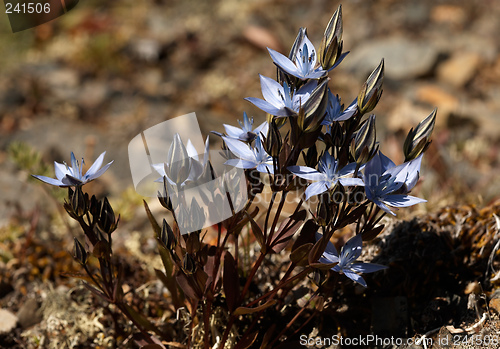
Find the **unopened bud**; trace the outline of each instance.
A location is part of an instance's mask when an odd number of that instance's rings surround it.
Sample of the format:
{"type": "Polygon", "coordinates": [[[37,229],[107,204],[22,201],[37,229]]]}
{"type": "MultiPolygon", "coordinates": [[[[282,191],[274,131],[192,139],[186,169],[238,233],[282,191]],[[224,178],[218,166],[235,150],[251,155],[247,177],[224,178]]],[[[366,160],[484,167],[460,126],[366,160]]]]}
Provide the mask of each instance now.
{"type": "Polygon", "coordinates": [[[71,206],[75,214],[80,217],[87,213],[88,211],[88,194],[84,194],[82,190],[81,186],[76,186],[74,191],[71,197],[71,206]]]}
{"type": "Polygon", "coordinates": [[[374,109],[380,99],[382,92],[382,87],[384,75],[384,61],[383,58],[379,65],[370,75],[367,80],[363,85],[357,99],[358,107],[361,114],[362,115],[371,111],[374,109]]]}
{"type": "Polygon", "coordinates": [[[167,157],[168,161],[168,166],[166,166],[166,172],[168,176],[171,180],[177,184],[183,183],[188,177],[191,170],[191,160],[178,132],[175,135],[167,157]]]}
{"type": "Polygon", "coordinates": [[[329,196],[329,192],[324,194],[320,195],[320,201],[317,207],[316,222],[319,226],[326,226],[331,222],[332,218],[332,209],[330,200],[329,196]]]}
{"type": "Polygon", "coordinates": [[[185,272],[189,275],[192,275],[196,270],[196,262],[191,254],[187,253],[184,255],[183,264],[183,268],[185,272]]]}
{"type": "Polygon", "coordinates": [[[276,124],[274,120],[269,124],[268,133],[264,143],[264,148],[267,153],[273,157],[277,158],[281,152],[283,143],[282,140],[281,135],[276,124]]]}
{"type": "Polygon", "coordinates": [[[321,65],[324,70],[329,70],[341,61],[343,43],[342,38],[343,31],[342,24],[342,8],[340,4],[339,6],[331,18],[325,30],[319,51],[318,57],[321,65]]]}
{"type": "Polygon", "coordinates": [[[420,155],[426,151],[431,142],[430,137],[433,131],[436,119],[437,109],[435,108],[429,116],[419,123],[415,129],[412,128],[409,132],[406,138],[404,143],[403,150],[405,157],[405,162],[412,160],[416,158],[420,155]]]}
{"type": "Polygon", "coordinates": [[[305,133],[312,133],[322,126],[322,122],[326,115],[325,114],[328,102],[328,83],[329,79],[327,79],[314,89],[305,104],[300,108],[297,119],[298,128],[305,133]]]}
{"type": "Polygon", "coordinates": [[[318,154],[316,144],[313,144],[312,146],[308,148],[307,153],[303,154],[306,166],[313,168],[315,168],[318,162],[318,154]]]}
{"type": "Polygon", "coordinates": [[[361,165],[369,161],[375,154],[378,149],[378,146],[376,140],[375,115],[370,115],[370,117],[362,124],[360,128],[357,132],[355,138],[352,140],[350,150],[352,156],[357,163],[361,165]]]}
{"type": "Polygon", "coordinates": [[[99,218],[98,223],[99,228],[105,233],[110,234],[117,228],[118,221],[115,220],[115,216],[114,211],[109,202],[107,198],[104,198],[99,218]]]}
{"type": "Polygon", "coordinates": [[[82,244],[81,244],[77,238],[74,238],[74,257],[79,263],[83,265],[86,264],[87,260],[87,253],[85,249],[82,244]]]}
{"type": "Polygon", "coordinates": [[[163,193],[158,192],[158,198],[159,200],[161,205],[168,210],[172,212],[174,211],[174,209],[172,201],[169,195],[169,191],[167,189],[167,180],[164,176],[163,181],[163,193]]]}
{"type": "Polygon", "coordinates": [[[160,239],[163,244],[168,250],[172,250],[176,247],[177,243],[174,233],[172,229],[165,219],[163,219],[163,223],[162,228],[160,235],[160,239]]]}

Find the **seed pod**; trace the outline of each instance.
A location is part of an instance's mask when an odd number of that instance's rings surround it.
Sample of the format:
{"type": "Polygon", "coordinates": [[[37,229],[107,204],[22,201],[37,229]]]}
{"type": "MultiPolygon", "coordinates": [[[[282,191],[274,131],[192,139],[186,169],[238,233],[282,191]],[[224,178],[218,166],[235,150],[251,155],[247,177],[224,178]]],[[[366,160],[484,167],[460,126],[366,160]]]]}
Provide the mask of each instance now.
{"type": "Polygon", "coordinates": [[[357,99],[358,107],[361,114],[362,115],[371,111],[374,109],[380,99],[382,92],[382,87],[384,75],[384,61],[383,58],[379,65],[370,75],[367,80],[363,85],[357,99]]]}
{"type": "Polygon", "coordinates": [[[425,152],[431,142],[430,137],[433,131],[435,123],[437,111],[437,108],[435,108],[430,115],[420,122],[415,129],[412,128],[409,132],[406,138],[404,143],[403,150],[405,157],[405,162],[412,160],[416,158],[421,154],[425,152]]]}

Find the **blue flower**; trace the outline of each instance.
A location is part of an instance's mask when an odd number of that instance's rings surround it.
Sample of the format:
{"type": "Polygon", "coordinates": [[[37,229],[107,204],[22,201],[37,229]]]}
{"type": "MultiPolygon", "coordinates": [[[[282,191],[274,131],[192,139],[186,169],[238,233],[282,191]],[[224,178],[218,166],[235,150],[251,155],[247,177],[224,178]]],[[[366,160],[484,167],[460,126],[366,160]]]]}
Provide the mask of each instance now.
{"type": "MultiPolygon", "coordinates": [[[[365,287],[367,287],[365,280],[359,275],[356,273],[370,273],[385,269],[388,267],[379,264],[359,262],[356,260],[360,257],[362,250],[362,240],[361,233],[353,237],[345,243],[341,250],[340,257],[333,244],[329,241],[324,253],[320,258],[319,262],[324,264],[337,263],[332,269],[333,271],[344,274],[349,278],[365,287]]],[[[316,240],[319,240],[323,236],[316,232],[316,240]]]]}
{"type": "Polygon", "coordinates": [[[65,163],[60,163],[54,162],[56,179],[39,175],[31,175],[34,177],[46,183],[60,187],[81,186],[101,176],[109,167],[114,162],[112,161],[101,168],[104,156],[106,152],[103,152],[96,160],[83,176],[83,168],[84,162],[83,157],[81,165],[78,162],[75,157],[73,152],[71,152],[71,168],[65,163]]]}
{"type": "Polygon", "coordinates": [[[388,206],[397,207],[408,207],[419,203],[426,202],[426,200],[408,195],[409,191],[415,186],[418,180],[422,157],[422,155],[415,159],[397,166],[387,157],[379,151],[365,166],[363,175],[365,184],[365,192],[368,199],[374,203],[384,211],[395,216],[388,206]]]}
{"type": "Polygon", "coordinates": [[[318,195],[334,187],[339,182],[344,186],[363,186],[364,184],[361,178],[347,178],[347,176],[353,174],[356,168],[356,163],[351,163],[340,169],[338,167],[338,162],[329,152],[325,152],[319,160],[318,165],[318,170],[305,166],[292,166],[288,167],[288,170],[295,175],[303,179],[315,181],[307,187],[305,192],[306,196],[306,200],[315,195],[318,195]]]}
{"type": "Polygon", "coordinates": [[[320,67],[317,67],[317,55],[316,50],[311,42],[308,38],[305,29],[301,27],[301,33],[298,34],[301,38],[298,44],[298,50],[292,60],[277,51],[268,48],[271,57],[277,66],[289,74],[302,80],[313,79],[318,79],[326,75],[328,72],[320,67]]]}
{"type": "Polygon", "coordinates": [[[264,100],[258,98],[250,97],[245,98],[245,100],[249,101],[260,109],[274,116],[291,116],[296,114],[309,98],[314,90],[317,86],[317,80],[311,80],[296,91],[291,91],[286,81],[283,86],[282,86],[273,79],[260,75],[261,87],[264,100]]]}
{"type": "Polygon", "coordinates": [[[322,123],[322,125],[328,126],[337,121],[344,121],[350,118],[354,115],[357,110],[357,98],[343,111],[339,95],[334,96],[332,92],[329,89],[328,94],[328,103],[326,111],[326,115],[322,123]]]}
{"type": "Polygon", "coordinates": [[[237,140],[223,136],[223,138],[227,146],[238,159],[230,159],[225,162],[225,164],[244,169],[249,169],[256,168],[258,172],[267,173],[274,173],[272,157],[264,150],[260,137],[255,137],[255,146],[253,147],[247,144],[237,140]]]}
{"type": "Polygon", "coordinates": [[[237,139],[242,141],[249,142],[253,140],[262,133],[262,134],[267,135],[269,124],[268,126],[267,120],[253,130],[253,118],[249,119],[246,113],[244,111],[243,124],[239,119],[238,122],[242,128],[235,127],[230,125],[223,124],[227,137],[230,138],[237,139]]]}

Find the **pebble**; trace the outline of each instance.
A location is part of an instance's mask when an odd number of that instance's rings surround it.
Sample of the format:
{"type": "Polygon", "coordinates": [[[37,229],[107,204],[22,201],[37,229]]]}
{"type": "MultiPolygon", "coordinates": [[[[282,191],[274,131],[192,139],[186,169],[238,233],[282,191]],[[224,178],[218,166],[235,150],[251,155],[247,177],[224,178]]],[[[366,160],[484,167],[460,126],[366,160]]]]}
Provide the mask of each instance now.
{"type": "Polygon", "coordinates": [[[22,328],[25,329],[34,325],[38,323],[43,319],[39,311],[40,306],[36,299],[29,299],[22,305],[17,314],[18,321],[22,328]]]}
{"type": "Polygon", "coordinates": [[[474,77],[481,62],[479,54],[472,52],[458,52],[451,57],[451,58],[447,60],[438,67],[437,74],[439,79],[445,83],[457,88],[463,87],[474,77]]]}
{"type": "Polygon", "coordinates": [[[0,334],[3,334],[8,333],[14,329],[16,327],[18,320],[17,316],[8,310],[4,309],[0,309],[0,334]]]}
{"type": "Polygon", "coordinates": [[[344,69],[348,69],[359,77],[366,79],[369,74],[377,67],[383,57],[385,61],[385,77],[396,80],[400,80],[416,78],[431,73],[438,56],[438,52],[436,48],[428,42],[418,41],[412,41],[407,38],[399,37],[393,37],[388,39],[377,39],[363,43],[358,47],[352,49],[346,61],[342,63],[344,69]]]}

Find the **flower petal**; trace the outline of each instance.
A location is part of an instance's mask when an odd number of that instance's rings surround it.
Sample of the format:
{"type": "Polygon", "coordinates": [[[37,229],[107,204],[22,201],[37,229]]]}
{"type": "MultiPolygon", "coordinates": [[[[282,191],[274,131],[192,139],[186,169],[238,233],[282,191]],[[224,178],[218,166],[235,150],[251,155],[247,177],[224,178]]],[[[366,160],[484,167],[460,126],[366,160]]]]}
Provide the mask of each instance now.
{"type": "Polygon", "coordinates": [[[262,94],[265,100],[272,105],[277,108],[281,108],[284,104],[281,94],[282,96],[284,93],[284,89],[279,83],[272,79],[263,75],[259,75],[260,77],[261,86],[262,94]]]}
{"type": "Polygon", "coordinates": [[[349,186],[364,186],[364,183],[362,179],[358,178],[339,178],[339,181],[344,187],[349,186]]]}
{"type": "Polygon", "coordinates": [[[361,276],[350,270],[344,269],[342,270],[345,275],[352,280],[358,283],[364,287],[365,287],[366,289],[367,285],[365,281],[361,276]]]}
{"type": "Polygon", "coordinates": [[[88,178],[92,175],[96,173],[102,165],[104,157],[106,152],[104,152],[100,154],[100,155],[95,161],[92,165],[87,171],[84,177],[84,178],[88,178]]]}
{"type": "Polygon", "coordinates": [[[299,78],[303,78],[304,77],[301,72],[296,66],[289,58],[278,52],[269,48],[267,48],[270,55],[274,63],[280,68],[286,72],[291,75],[299,78]]]}
{"type": "Polygon", "coordinates": [[[416,197],[409,195],[397,194],[393,194],[395,195],[389,195],[383,198],[383,202],[390,206],[397,207],[407,207],[415,205],[420,203],[427,202],[427,200],[416,197]]]}
{"type": "Polygon", "coordinates": [[[228,147],[234,155],[241,159],[246,160],[255,161],[255,154],[247,144],[237,140],[223,136],[224,137],[222,137],[228,147]]]}
{"type": "Polygon", "coordinates": [[[86,178],[85,182],[88,182],[93,180],[101,176],[110,166],[114,161],[114,160],[107,164],[94,174],[86,178]]]}
{"type": "Polygon", "coordinates": [[[319,172],[313,168],[312,168],[305,166],[291,166],[287,168],[291,173],[299,177],[307,180],[318,181],[326,181],[327,179],[325,175],[325,174],[319,172]]]}
{"type": "Polygon", "coordinates": [[[329,188],[330,183],[325,181],[321,181],[310,184],[305,190],[306,200],[315,195],[318,195],[328,190],[329,188]]]}
{"type": "Polygon", "coordinates": [[[353,263],[350,267],[353,271],[363,273],[370,273],[385,269],[389,268],[388,267],[383,265],[373,263],[355,262],[357,263],[353,263]]]}
{"type": "Polygon", "coordinates": [[[281,109],[274,106],[268,102],[264,100],[257,98],[252,97],[248,97],[244,99],[246,100],[253,104],[258,108],[272,115],[277,116],[290,116],[294,114],[292,113],[291,113],[283,107],[281,109]]]}
{"type": "Polygon", "coordinates": [[[237,127],[229,125],[223,124],[223,125],[225,129],[225,132],[229,138],[239,139],[240,136],[243,132],[243,130],[237,127]]]}
{"type": "Polygon", "coordinates": [[[38,175],[32,175],[33,177],[38,179],[48,184],[56,186],[64,186],[62,187],[68,186],[61,182],[61,180],[56,179],[44,176],[38,175]]]}
{"type": "Polygon", "coordinates": [[[64,176],[71,173],[65,164],[54,162],[55,173],[56,177],[59,180],[63,180],[61,179],[65,177],[64,176]]]}
{"type": "Polygon", "coordinates": [[[235,167],[245,169],[251,169],[256,167],[257,165],[257,163],[253,161],[238,159],[230,159],[225,162],[225,165],[229,165],[235,167]]]}

